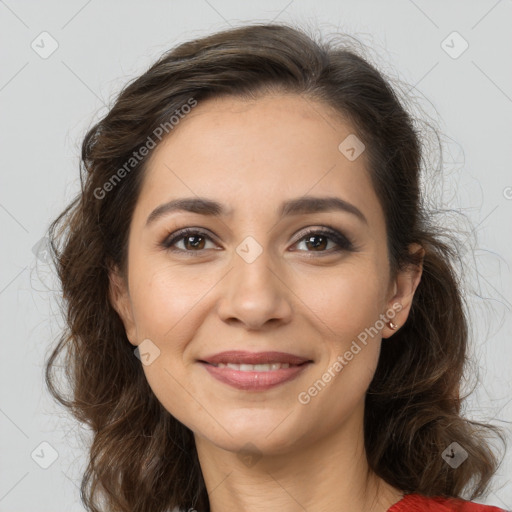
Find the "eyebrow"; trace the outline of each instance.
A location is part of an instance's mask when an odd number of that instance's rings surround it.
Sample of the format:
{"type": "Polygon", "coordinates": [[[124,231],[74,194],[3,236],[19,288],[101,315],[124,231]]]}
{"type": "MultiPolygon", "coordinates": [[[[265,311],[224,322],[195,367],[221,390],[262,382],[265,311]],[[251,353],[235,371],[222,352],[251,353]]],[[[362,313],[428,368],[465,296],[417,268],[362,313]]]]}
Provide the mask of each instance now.
{"type": "MultiPolygon", "coordinates": [[[[369,224],[363,213],[354,205],[342,199],[335,197],[320,197],[304,196],[299,198],[286,201],[282,204],[278,214],[280,218],[293,215],[308,214],[321,212],[340,211],[349,213],[354,215],[365,224],[369,224]]],[[[190,197],[186,198],[175,199],[161,205],[154,209],[148,217],[146,222],[146,226],[154,222],[163,216],[178,211],[182,211],[217,217],[229,215],[233,210],[227,210],[220,202],[201,197],[190,197]]]]}

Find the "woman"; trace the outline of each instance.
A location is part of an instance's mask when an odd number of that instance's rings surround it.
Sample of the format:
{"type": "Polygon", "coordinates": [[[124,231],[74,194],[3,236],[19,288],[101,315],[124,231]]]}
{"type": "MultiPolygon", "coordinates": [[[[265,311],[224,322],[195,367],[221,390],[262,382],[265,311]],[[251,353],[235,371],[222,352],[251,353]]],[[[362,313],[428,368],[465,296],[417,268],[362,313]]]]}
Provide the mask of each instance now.
{"type": "Polygon", "coordinates": [[[236,510],[389,512],[435,510],[491,511],[499,509],[462,500],[463,492],[474,498],[482,495],[499,463],[483,435],[499,429],[462,418],[460,388],[467,347],[467,321],[450,246],[439,239],[420,198],[421,145],[412,121],[388,83],[376,69],[350,49],[313,41],[304,33],[283,25],[267,24],[232,29],[177,46],[124,89],[107,116],[88,132],[82,146],[83,177],[81,194],[54,223],[50,231],[67,308],[68,329],[46,364],[49,390],[94,432],[88,467],[82,482],[83,500],[90,511],[236,510]],[[65,354],[73,396],[67,400],[55,387],[52,369],[60,353],[65,354]]]}

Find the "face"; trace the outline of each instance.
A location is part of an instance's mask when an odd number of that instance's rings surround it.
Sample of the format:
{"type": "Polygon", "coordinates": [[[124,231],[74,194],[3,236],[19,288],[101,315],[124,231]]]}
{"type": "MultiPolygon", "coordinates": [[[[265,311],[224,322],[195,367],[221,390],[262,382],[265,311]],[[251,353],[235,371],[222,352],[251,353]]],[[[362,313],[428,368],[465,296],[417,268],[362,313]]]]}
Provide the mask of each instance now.
{"type": "Polygon", "coordinates": [[[283,453],[333,434],[348,423],[361,429],[364,397],[376,369],[382,339],[394,333],[384,322],[391,317],[398,326],[405,322],[419,277],[403,273],[391,280],[387,250],[385,220],[366,168],[366,152],[353,160],[337,147],[355,130],[323,105],[296,95],[268,95],[252,101],[230,98],[209,100],[199,104],[152,153],[130,227],[127,280],[112,272],[112,302],[122,318],[130,341],[143,355],[143,369],[153,392],[166,409],[200,438],[226,450],[237,451],[250,441],[262,452],[283,453]],[[170,202],[187,199],[177,207],[170,202]]]}

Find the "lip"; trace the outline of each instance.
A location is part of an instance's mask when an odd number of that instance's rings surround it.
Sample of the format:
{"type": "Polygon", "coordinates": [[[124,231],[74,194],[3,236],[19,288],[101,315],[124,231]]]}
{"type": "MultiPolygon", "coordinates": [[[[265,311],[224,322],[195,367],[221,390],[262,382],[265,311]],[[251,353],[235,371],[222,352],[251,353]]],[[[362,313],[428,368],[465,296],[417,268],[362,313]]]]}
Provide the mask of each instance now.
{"type": "Polygon", "coordinates": [[[238,389],[245,390],[263,391],[292,380],[305,370],[310,364],[309,362],[287,368],[267,371],[243,371],[225,367],[220,368],[205,362],[200,362],[213,377],[222,382],[238,389]]]}
{"type": "Polygon", "coordinates": [[[239,364],[260,364],[283,363],[287,363],[291,365],[299,365],[309,361],[309,359],[292,354],[283,352],[269,351],[263,352],[256,352],[236,351],[225,351],[202,359],[199,361],[213,364],[226,363],[239,364]]]}
{"type": "Polygon", "coordinates": [[[198,361],[216,379],[235,388],[243,390],[263,391],[288,382],[298,377],[312,363],[309,359],[283,352],[263,352],[255,353],[240,351],[227,351],[198,361]],[[279,363],[291,365],[289,367],[266,371],[244,371],[226,367],[216,367],[218,363],[247,364],[264,364],[279,363]]]}

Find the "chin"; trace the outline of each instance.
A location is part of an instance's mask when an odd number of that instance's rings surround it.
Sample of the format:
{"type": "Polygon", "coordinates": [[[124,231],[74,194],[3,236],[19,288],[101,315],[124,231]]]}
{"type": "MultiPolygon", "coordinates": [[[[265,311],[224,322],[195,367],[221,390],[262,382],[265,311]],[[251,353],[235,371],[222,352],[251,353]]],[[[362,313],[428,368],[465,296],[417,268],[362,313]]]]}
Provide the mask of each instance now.
{"type": "Polygon", "coordinates": [[[261,409],[254,408],[242,410],[237,408],[225,414],[215,414],[214,417],[218,419],[219,423],[205,425],[196,431],[196,434],[213,444],[225,450],[237,453],[252,446],[258,451],[269,455],[286,453],[294,443],[294,439],[299,440],[304,434],[299,425],[292,420],[289,411],[261,409]],[[225,430],[219,425],[226,425],[225,430]]]}

